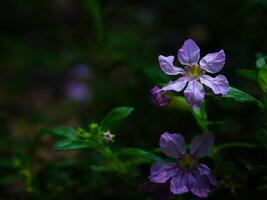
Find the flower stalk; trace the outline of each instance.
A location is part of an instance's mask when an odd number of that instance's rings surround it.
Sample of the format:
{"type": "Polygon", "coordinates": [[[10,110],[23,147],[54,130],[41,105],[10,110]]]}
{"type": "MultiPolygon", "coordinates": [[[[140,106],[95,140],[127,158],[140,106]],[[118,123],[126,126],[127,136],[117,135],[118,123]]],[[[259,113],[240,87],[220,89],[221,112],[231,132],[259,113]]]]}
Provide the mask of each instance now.
{"type": "Polygon", "coordinates": [[[197,123],[201,129],[203,133],[208,133],[209,131],[208,127],[209,123],[207,114],[205,109],[205,105],[203,103],[200,108],[201,109],[192,109],[192,113],[197,123]]]}

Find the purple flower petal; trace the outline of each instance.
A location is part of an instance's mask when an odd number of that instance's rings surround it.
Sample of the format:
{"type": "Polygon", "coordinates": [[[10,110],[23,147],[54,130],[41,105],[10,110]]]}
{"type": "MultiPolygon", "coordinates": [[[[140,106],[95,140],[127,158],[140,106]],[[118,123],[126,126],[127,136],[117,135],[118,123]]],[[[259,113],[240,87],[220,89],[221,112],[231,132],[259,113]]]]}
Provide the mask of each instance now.
{"type": "Polygon", "coordinates": [[[206,176],[200,175],[196,173],[190,173],[192,174],[188,174],[188,187],[189,187],[191,192],[195,195],[201,198],[205,198],[207,197],[209,192],[210,192],[210,185],[209,180],[206,176]]]}
{"type": "Polygon", "coordinates": [[[167,132],[163,134],[162,134],[160,138],[160,142],[159,144],[164,154],[172,158],[177,159],[181,157],[185,154],[185,142],[183,136],[179,134],[171,134],[167,132]]]}
{"type": "Polygon", "coordinates": [[[174,57],[175,56],[169,56],[167,57],[160,55],[158,59],[159,63],[159,64],[161,68],[166,74],[171,75],[175,75],[184,73],[184,70],[181,68],[176,67],[173,65],[174,57]]]}
{"type": "Polygon", "coordinates": [[[220,71],[223,67],[225,63],[225,55],[224,50],[221,50],[218,52],[208,54],[200,60],[200,64],[201,68],[209,72],[210,73],[216,73],[220,71]]]}
{"type": "Polygon", "coordinates": [[[200,188],[199,186],[199,188],[195,188],[191,189],[191,191],[192,193],[200,198],[207,198],[210,191],[209,189],[200,188]]]}
{"type": "Polygon", "coordinates": [[[193,40],[189,39],[185,41],[183,45],[178,51],[178,58],[181,64],[191,66],[197,64],[199,60],[200,56],[200,50],[196,43],[193,40]]]}
{"type": "Polygon", "coordinates": [[[210,169],[207,165],[203,164],[202,165],[201,163],[197,165],[197,169],[200,174],[202,175],[206,175],[211,174],[211,170],[210,169]]]}
{"type": "Polygon", "coordinates": [[[165,183],[169,178],[174,177],[178,170],[175,163],[171,163],[155,162],[151,167],[151,173],[149,177],[150,181],[156,183],[165,183]]]}
{"type": "Polygon", "coordinates": [[[212,174],[210,169],[207,165],[203,164],[202,165],[201,163],[197,165],[197,170],[200,175],[206,175],[208,178],[211,185],[216,186],[218,185],[218,181],[217,180],[212,174]]]}
{"type": "Polygon", "coordinates": [[[175,81],[173,81],[169,82],[166,86],[161,89],[163,91],[168,91],[173,90],[177,92],[181,92],[179,91],[183,90],[187,83],[188,79],[187,77],[181,77],[179,78],[175,81]]]}
{"type": "Polygon", "coordinates": [[[225,76],[221,75],[219,75],[214,78],[213,78],[208,75],[202,75],[200,79],[201,83],[205,84],[207,86],[212,89],[212,91],[216,94],[220,94],[224,95],[228,93],[230,88],[229,85],[229,83],[225,76]]]}
{"type": "Polygon", "coordinates": [[[71,99],[78,102],[85,102],[89,100],[91,96],[91,91],[88,85],[85,84],[78,81],[72,81],[68,83],[67,84],[65,90],[67,96],[71,99]]]}
{"type": "Polygon", "coordinates": [[[204,99],[205,94],[204,89],[202,85],[202,84],[195,80],[193,80],[189,82],[184,92],[184,94],[188,103],[195,109],[199,108],[204,99]]]}
{"type": "Polygon", "coordinates": [[[211,174],[207,175],[207,176],[209,180],[210,184],[216,187],[220,184],[219,183],[216,178],[217,177],[215,177],[211,174]]]}
{"type": "Polygon", "coordinates": [[[170,189],[173,194],[182,194],[188,192],[189,190],[186,185],[187,185],[187,173],[183,172],[181,172],[179,173],[171,179],[170,184],[170,189]]]}
{"type": "Polygon", "coordinates": [[[208,156],[210,154],[214,141],[214,135],[212,134],[206,134],[202,135],[198,135],[195,137],[193,139],[190,145],[190,154],[195,157],[198,158],[202,158],[208,156]]]}

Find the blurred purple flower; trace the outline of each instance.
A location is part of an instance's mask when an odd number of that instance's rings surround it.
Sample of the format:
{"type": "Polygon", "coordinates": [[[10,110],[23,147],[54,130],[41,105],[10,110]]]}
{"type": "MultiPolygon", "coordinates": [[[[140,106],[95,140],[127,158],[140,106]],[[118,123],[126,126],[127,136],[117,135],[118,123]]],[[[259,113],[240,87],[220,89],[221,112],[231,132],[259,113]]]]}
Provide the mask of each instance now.
{"type": "Polygon", "coordinates": [[[201,59],[200,58],[200,50],[196,43],[193,40],[189,39],[184,42],[182,47],[178,51],[178,59],[181,64],[185,66],[184,68],[177,67],[173,65],[174,56],[167,56],[167,57],[160,55],[158,59],[161,69],[168,75],[180,75],[182,76],[175,81],[170,82],[160,90],[165,91],[174,91],[179,92],[186,87],[184,91],[184,95],[188,103],[194,108],[199,108],[204,99],[205,95],[203,84],[207,86],[216,94],[220,94],[224,95],[228,93],[229,89],[229,84],[225,76],[219,75],[214,78],[210,76],[205,74],[206,72],[211,73],[216,73],[220,71],[223,67],[225,63],[225,54],[223,49],[218,52],[208,54],[201,59]]]}
{"type": "Polygon", "coordinates": [[[72,81],[67,83],[65,91],[67,96],[71,99],[78,102],[84,102],[88,101],[91,97],[91,91],[89,87],[85,84],[78,81],[72,81]]]}
{"type": "Polygon", "coordinates": [[[162,133],[159,144],[164,154],[169,157],[174,158],[176,162],[167,163],[163,162],[157,162],[152,165],[151,169],[151,173],[149,177],[150,181],[156,183],[166,183],[170,178],[170,190],[174,195],[178,194],[182,194],[191,191],[195,195],[201,198],[207,197],[210,190],[214,187],[218,185],[217,179],[213,176],[209,167],[203,164],[199,163],[199,159],[208,156],[212,148],[214,142],[214,138],[213,134],[197,135],[199,136],[194,137],[190,145],[190,153],[186,153],[185,148],[185,141],[182,135],[178,134],[171,134],[167,132],[163,134],[162,133]]]}
{"type": "Polygon", "coordinates": [[[87,79],[91,77],[92,75],[91,69],[87,65],[83,64],[76,64],[70,71],[69,73],[71,78],[76,80],[87,79]]]}
{"type": "Polygon", "coordinates": [[[166,94],[165,92],[161,91],[162,90],[158,87],[156,86],[151,89],[153,103],[158,106],[161,107],[165,106],[169,104],[171,100],[170,99],[166,94]]]}

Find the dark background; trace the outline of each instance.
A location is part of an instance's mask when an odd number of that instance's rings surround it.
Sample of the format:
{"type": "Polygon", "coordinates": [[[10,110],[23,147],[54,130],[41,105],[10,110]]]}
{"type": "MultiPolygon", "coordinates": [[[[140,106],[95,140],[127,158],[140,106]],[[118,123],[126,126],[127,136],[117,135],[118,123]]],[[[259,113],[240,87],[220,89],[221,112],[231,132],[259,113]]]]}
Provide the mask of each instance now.
{"type": "MultiPolygon", "coordinates": [[[[90,160],[88,151],[60,153],[53,152],[54,139],[38,137],[36,133],[40,128],[58,125],[73,126],[86,126],[89,122],[98,121],[112,108],[118,106],[135,106],[134,114],[117,130],[115,147],[126,146],[148,149],[157,148],[160,134],[167,131],[183,133],[188,142],[194,135],[201,132],[190,112],[181,109],[175,110],[155,107],[151,102],[150,89],[156,84],[165,83],[170,79],[160,71],[157,61],[158,55],[176,55],[184,40],[191,37],[201,47],[201,56],[224,48],[226,55],[226,65],[222,72],[228,79],[231,85],[241,89],[256,97],[261,99],[261,91],[257,83],[239,76],[236,71],[241,68],[255,69],[256,53],[267,53],[267,0],[227,0],[223,1],[205,0],[168,0],[143,1],[115,0],[111,1],[101,0],[2,0],[0,4],[1,19],[0,53],[0,163],[4,170],[0,170],[0,199],[126,199],[150,199],[148,192],[138,192],[140,185],[147,181],[149,173],[149,165],[142,166],[127,177],[122,178],[112,174],[103,175],[91,172],[89,166],[81,161],[63,169],[54,164],[58,159],[67,161],[84,156],[90,160]],[[86,100],[75,100],[66,93],[66,86],[74,80],[83,84],[87,92],[86,100]],[[81,79],[74,77],[71,70],[78,66],[84,66],[88,71],[88,76],[81,79]]],[[[265,153],[257,150],[235,149],[222,155],[226,166],[223,171],[217,170],[218,177],[223,184],[209,197],[213,199],[263,199],[267,196],[266,165],[261,164],[266,161],[265,153]]],[[[208,98],[206,108],[210,119],[225,122],[209,128],[216,134],[216,144],[237,141],[255,141],[254,135],[263,126],[262,114],[255,105],[248,103],[241,103],[219,98],[208,98]]],[[[194,199],[189,194],[180,199],[194,199]]]]}

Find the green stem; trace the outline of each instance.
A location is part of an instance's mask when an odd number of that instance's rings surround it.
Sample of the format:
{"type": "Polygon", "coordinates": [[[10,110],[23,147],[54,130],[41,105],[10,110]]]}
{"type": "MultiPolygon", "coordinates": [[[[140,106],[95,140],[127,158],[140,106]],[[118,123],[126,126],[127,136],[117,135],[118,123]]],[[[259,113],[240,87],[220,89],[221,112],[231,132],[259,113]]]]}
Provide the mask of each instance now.
{"type": "Polygon", "coordinates": [[[208,121],[208,117],[206,112],[204,102],[201,107],[198,109],[192,109],[192,113],[197,123],[201,129],[203,133],[208,133],[209,129],[208,128],[209,123],[208,121]]]}
{"type": "Polygon", "coordinates": [[[219,152],[219,151],[229,148],[241,147],[244,148],[260,148],[256,145],[251,143],[235,142],[233,143],[229,143],[223,144],[213,148],[212,154],[213,156],[219,152]]]}
{"type": "Polygon", "coordinates": [[[105,147],[100,150],[103,155],[108,159],[112,160],[115,165],[115,167],[116,171],[123,174],[124,172],[125,174],[127,170],[126,169],[124,165],[115,154],[111,151],[109,147],[105,147]]]}
{"type": "Polygon", "coordinates": [[[263,111],[266,122],[266,126],[267,124],[267,95],[265,92],[264,94],[264,98],[263,111]]]}
{"type": "Polygon", "coordinates": [[[33,192],[32,181],[32,175],[29,169],[23,169],[21,172],[21,173],[25,180],[26,186],[26,191],[29,192],[33,192]]]}

